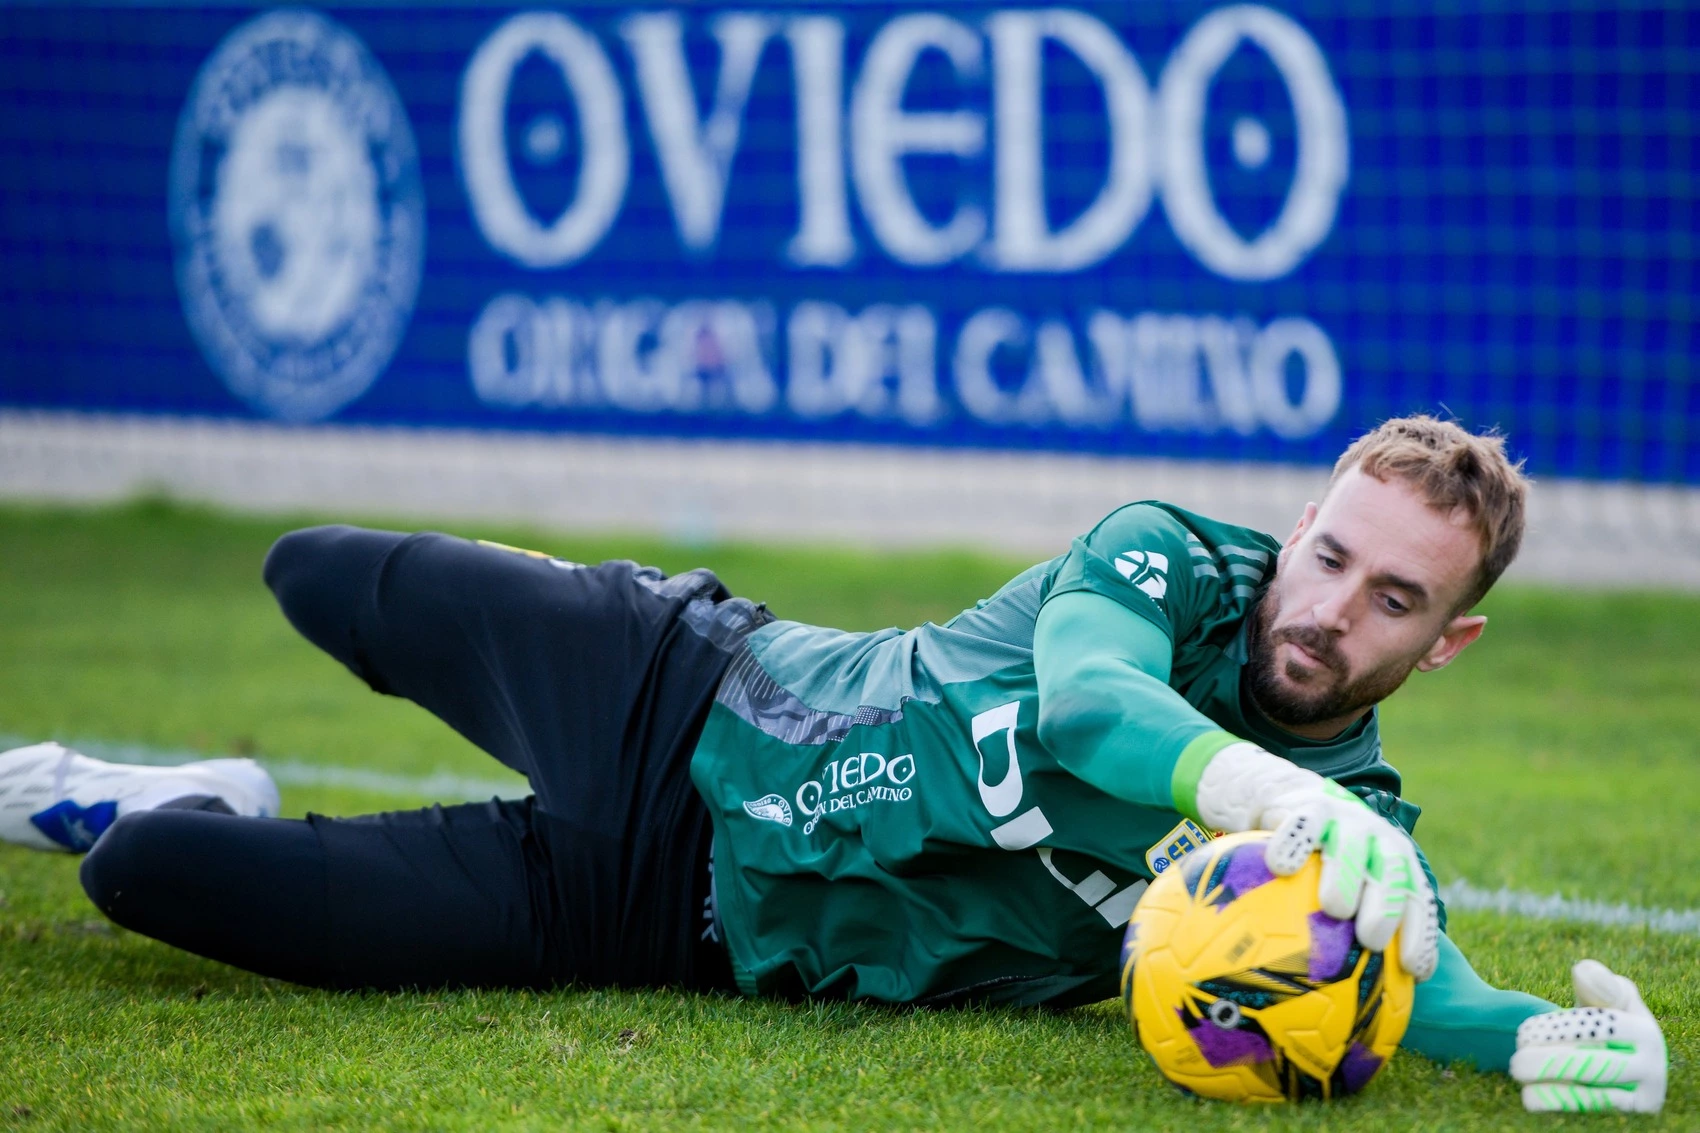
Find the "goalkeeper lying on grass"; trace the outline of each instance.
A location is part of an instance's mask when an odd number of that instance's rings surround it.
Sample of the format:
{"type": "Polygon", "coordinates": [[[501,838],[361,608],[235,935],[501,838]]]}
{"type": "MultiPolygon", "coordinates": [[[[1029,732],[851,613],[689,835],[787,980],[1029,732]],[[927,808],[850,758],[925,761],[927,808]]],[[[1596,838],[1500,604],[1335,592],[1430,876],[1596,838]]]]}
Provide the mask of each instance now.
{"type": "Polygon", "coordinates": [[[48,743],[0,755],[0,836],[49,848],[90,849],[81,877],[92,900],[121,926],[265,975],[323,987],[658,985],[922,1003],[1079,1004],[1115,995],[1121,930],[1149,879],[1211,831],[1268,829],[1286,867],[1321,852],[1323,908],[1352,920],[1365,947],[1396,946],[1420,984],[1406,1047],[1513,1073],[1529,1109],[1658,1110],[1666,1087],[1664,1039],[1631,982],[1589,961],[1577,966],[1577,1010],[1485,985],[1447,938],[1431,872],[1409,835],[1419,813],[1382,757],[1374,708],[1416,669],[1440,669],[1481,634],[1485,619],[1467,613],[1511,561],[1521,539],[1526,483],[1496,440],[1422,417],[1387,422],[1344,454],[1322,504],[1308,507],[1285,543],[1155,502],[1130,505],[947,625],[854,634],[777,620],[700,569],[670,578],[623,561],[593,567],[445,537],[323,527],[285,535],[269,554],[264,575],[294,626],[380,692],[411,698],[530,781],[533,797],[345,819],[278,820],[271,782],[247,760],[150,769],[100,763],[48,743]]]}

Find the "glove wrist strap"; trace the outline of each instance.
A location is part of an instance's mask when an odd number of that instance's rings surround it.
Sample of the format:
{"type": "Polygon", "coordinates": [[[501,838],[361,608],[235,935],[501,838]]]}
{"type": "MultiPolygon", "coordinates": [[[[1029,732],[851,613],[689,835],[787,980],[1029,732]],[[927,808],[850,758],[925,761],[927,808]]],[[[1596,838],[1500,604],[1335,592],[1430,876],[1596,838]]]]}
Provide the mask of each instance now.
{"type": "Polygon", "coordinates": [[[1214,730],[1198,736],[1188,743],[1181,753],[1171,776],[1171,791],[1175,809],[1183,815],[1200,822],[1197,795],[1200,780],[1206,768],[1219,752],[1230,746],[1244,743],[1236,736],[1226,731],[1214,730]]]}
{"type": "Polygon", "coordinates": [[[1266,828],[1265,813],[1278,800],[1295,792],[1321,790],[1327,782],[1314,772],[1302,768],[1251,743],[1241,741],[1224,746],[1209,759],[1199,775],[1193,797],[1195,818],[1208,829],[1232,832],[1266,828]]]}

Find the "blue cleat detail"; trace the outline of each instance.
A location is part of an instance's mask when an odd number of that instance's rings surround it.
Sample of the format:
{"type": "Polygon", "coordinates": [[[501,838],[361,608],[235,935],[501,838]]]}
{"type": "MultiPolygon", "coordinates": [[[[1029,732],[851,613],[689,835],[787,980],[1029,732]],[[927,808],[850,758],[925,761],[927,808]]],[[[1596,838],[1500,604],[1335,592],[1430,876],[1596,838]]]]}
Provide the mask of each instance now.
{"type": "Polygon", "coordinates": [[[29,822],[51,840],[74,852],[86,852],[117,818],[117,802],[109,800],[95,803],[85,808],[69,799],[65,799],[42,811],[30,816],[29,822]]]}

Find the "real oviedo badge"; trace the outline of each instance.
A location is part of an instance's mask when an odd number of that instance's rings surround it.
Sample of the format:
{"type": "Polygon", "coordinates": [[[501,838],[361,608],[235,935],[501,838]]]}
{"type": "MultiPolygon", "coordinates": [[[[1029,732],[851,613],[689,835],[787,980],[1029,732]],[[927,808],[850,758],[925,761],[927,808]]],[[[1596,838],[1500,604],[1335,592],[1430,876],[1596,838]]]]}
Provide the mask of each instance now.
{"type": "Polygon", "coordinates": [[[419,288],[424,252],[425,206],[416,147],[404,108],[381,66],[358,38],[339,24],[314,12],[289,8],[261,15],[234,30],[203,65],[180,118],[172,156],[169,203],[180,293],[188,324],[209,364],[234,394],[264,414],[292,421],[327,417],[363,393],[388,365],[406,329],[419,288]]]}
{"type": "Polygon", "coordinates": [[[1146,862],[1152,876],[1158,876],[1188,854],[1196,850],[1212,839],[1212,835],[1204,830],[1191,820],[1183,818],[1180,823],[1149,848],[1146,854],[1146,862]]]}

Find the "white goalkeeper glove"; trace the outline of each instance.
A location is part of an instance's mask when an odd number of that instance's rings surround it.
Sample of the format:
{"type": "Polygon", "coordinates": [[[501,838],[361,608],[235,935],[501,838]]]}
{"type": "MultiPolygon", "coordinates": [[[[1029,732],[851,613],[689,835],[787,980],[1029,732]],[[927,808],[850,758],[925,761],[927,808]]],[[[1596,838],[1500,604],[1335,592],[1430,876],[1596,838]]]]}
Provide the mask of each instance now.
{"type": "Polygon", "coordinates": [[[1418,982],[1430,978],[1439,962],[1438,906],[1412,841],[1402,830],[1335,783],[1247,742],[1226,746],[1209,761],[1199,779],[1196,794],[1197,815],[1208,828],[1230,832],[1273,830],[1266,854],[1266,865],[1279,877],[1297,872],[1318,849],[1323,857],[1319,895],[1322,911],[1340,920],[1354,919],[1357,941],[1368,950],[1384,951],[1399,930],[1399,962],[1418,982]]]}
{"type": "Polygon", "coordinates": [[[1644,1004],[1634,983],[1593,960],[1583,960],[1572,969],[1578,1007],[1529,1017],[1520,1025],[1509,1073],[1522,1087],[1523,1106],[1531,1112],[1619,1112],[1658,1113],[1665,1098],[1669,1058],[1659,1023],[1644,1004]]]}

